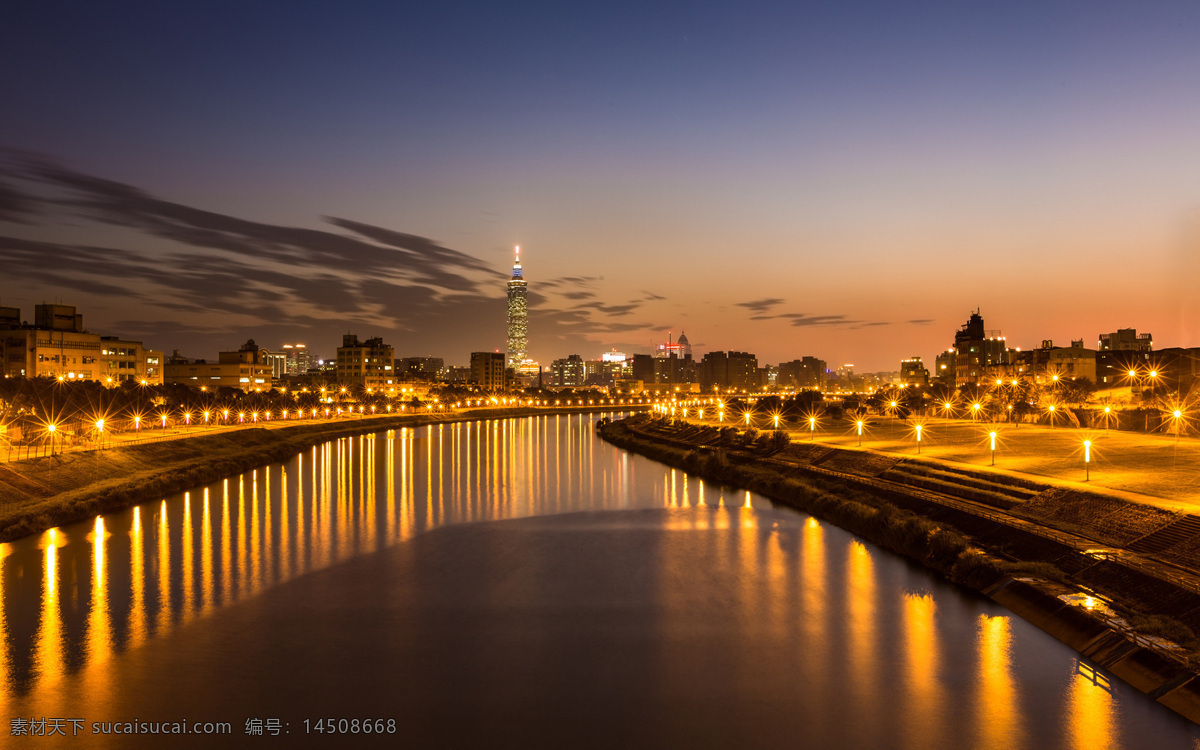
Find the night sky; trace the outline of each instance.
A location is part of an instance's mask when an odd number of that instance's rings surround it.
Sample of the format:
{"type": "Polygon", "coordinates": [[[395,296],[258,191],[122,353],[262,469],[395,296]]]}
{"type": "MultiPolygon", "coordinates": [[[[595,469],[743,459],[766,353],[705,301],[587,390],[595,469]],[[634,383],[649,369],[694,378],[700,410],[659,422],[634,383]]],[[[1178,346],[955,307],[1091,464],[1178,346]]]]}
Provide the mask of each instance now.
{"type": "Polygon", "coordinates": [[[76,304],[90,330],[144,339],[149,346],[205,358],[253,338],[267,349],[298,341],[331,356],[344,332],[384,337],[401,356],[432,355],[465,365],[471,351],[505,347],[504,281],[519,243],[530,287],[530,355],[544,363],[575,352],[591,359],[610,347],[637,353],[684,329],[697,352],[737,348],[771,363],[812,355],[865,370],[893,370],[910,354],[932,359],[975,308],[1016,347],[1081,338],[1094,348],[1098,334],[1126,326],[1153,333],[1156,346],[1200,346],[1196,284],[1200,264],[1200,7],[1196,2],[694,3],[64,3],[10,3],[0,33],[0,305],[76,304]]]}

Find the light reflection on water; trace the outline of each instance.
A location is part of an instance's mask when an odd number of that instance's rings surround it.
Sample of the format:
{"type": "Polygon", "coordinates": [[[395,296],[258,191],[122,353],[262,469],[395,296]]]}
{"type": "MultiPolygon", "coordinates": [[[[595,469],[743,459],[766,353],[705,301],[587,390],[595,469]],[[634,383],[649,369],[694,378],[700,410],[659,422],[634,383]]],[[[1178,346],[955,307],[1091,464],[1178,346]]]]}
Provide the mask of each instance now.
{"type": "MultiPolygon", "coordinates": [[[[683,524],[689,529],[734,531],[705,538],[706,553],[728,561],[738,580],[747,581],[731,604],[740,630],[785,651],[798,640],[807,645],[792,664],[798,685],[839,684],[806,692],[796,710],[816,729],[834,720],[847,741],[865,746],[886,735],[899,747],[1120,747],[1128,737],[1128,721],[1157,723],[1180,738],[1197,736],[1167,711],[1082,665],[1067,650],[989,602],[965,595],[911,566],[814,519],[771,510],[771,503],[748,492],[724,489],[603,444],[593,436],[593,416],[575,415],[486,421],[400,430],[340,439],[272,465],[175,496],[0,547],[0,670],[8,715],[30,714],[31,706],[70,706],[55,687],[79,672],[82,683],[63,694],[104,694],[109,662],[184,625],[314,571],[395,546],[438,526],[583,511],[663,508],[692,511],[683,524]],[[844,722],[846,707],[857,713],[853,723],[844,722]],[[1033,658],[1049,650],[1055,659],[1033,658]]],[[[750,659],[733,661],[734,682],[749,690],[758,677],[750,659]]],[[[667,584],[658,594],[666,608],[686,612],[688,604],[667,584]]],[[[664,545],[662,567],[669,582],[681,553],[664,545]]],[[[714,668],[736,655],[709,655],[714,668]]]]}

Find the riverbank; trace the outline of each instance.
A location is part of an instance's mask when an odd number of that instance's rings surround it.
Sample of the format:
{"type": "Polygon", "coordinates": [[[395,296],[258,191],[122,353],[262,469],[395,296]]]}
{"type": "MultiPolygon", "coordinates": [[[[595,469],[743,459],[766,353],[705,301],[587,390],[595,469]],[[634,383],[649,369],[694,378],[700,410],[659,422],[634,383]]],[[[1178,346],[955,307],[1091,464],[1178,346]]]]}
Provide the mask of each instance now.
{"type": "Polygon", "coordinates": [[[7,542],[68,523],[83,520],[202,485],[287,458],[310,447],[345,436],[405,427],[548,414],[594,412],[596,407],[563,407],[559,408],[474,409],[450,414],[397,415],[310,422],[198,434],[169,440],[47,457],[0,465],[0,542],[7,542]]]}
{"type": "Polygon", "coordinates": [[[641,417],[601,425],[600,434],[607,441],[717,483],[747,489],[829,521],[876,544],[936,570],[950,580],[987,595],[1059,639],[1121,679],[1200,724],[1200,646],[1195,635],[1200,628],[1200,576],[1195,575],[1194,535],[1182,532],[1194,517],[1088,492],[1041,485],[1032,479],[979,473],[952,466],[865,451],[794,443],[767,435],[641,417]]]}

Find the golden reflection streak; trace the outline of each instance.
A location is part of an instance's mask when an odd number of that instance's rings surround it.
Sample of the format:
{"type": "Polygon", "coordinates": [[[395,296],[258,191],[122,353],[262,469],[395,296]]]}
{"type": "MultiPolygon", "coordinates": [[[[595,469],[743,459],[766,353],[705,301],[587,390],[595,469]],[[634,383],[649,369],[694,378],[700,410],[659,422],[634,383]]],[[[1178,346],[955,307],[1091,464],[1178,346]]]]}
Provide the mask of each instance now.
{"type": "Polygon", "coordinates": [[[87,660],[89,665],[102,664],[110,658],[112,653],[112,642],[108,608],[106,543],[108,535],[105,528],[103,517],[97,515],[91,536],[93,549],[91,598],[87,629],[87,660]]]}
{"type": "Polygon", "coordinates": [[[466,432],[463,445],[463,467],[465,472],[464,485],[464,501],[466,508],[464,517],[468,522],[477,520],[475,515],[477,507],[474,498],[478,498],[479,486],[478,466],[477,459],[477,453],[473,449],[472,436],[475,431],[471,422],[466,422],[465,427],[466,432]]]}
{"type": "Polygon", "coordinates": [[[803,621],[807,638],[816,643],[825,643],[827,632],[828,609],[827,576],[825,560],[825,530],[815,518],[810,517],[804,524],[802,535],[801,579],[804,616],[803,621]]]}
{"type": "Polygon", "coordinates": [[[542,416],[530,416],[525,418],[525,441],[526,459],[522,481],[525,488],[527,503],[527,510],[526,515],[534,515],[536,506],[534,499],[548,497],[545,464],[543,460],[544,442],[542,431],[542,416]]]}
{"type": "Polygon", "coordinates": [[[469,511],[468,520],[473,521],[479,520],[479,512],[482,502],[482,459],[479,447],[481,434],[483,429],[482,424],[474,425],[468,422],[467,427],[468,432],[466,448],[467,452],[467,462],[473,464],[471,481],[467,485],[469,489],[473,489],[468,498],[469,511]]]}
{"type": "Polygon", "coordinates": [[[272,516],[272,501],[270,477],[272,472],[269,466],[263,468],[263,476],[264,480],[262,534],[261,546],[263,551],[262,582],[264,588],[279,580],[280,556],[275,550],[272,516]]]}
{"type": "Polygon", "coordinates": [[[400,506],[399,533],[402,541],[410,538],[413,533],[412,526],[413,520],[411,516],[412,497],[409,491],[409,448],[406,428],[401,428],[400,443],[400,495],[399,502],[400,506]]]}
{"type": "Polygon", "coordinates": [[[215,606],[212,523],[210,504],[210,490],[206,487],[203,492],[202,531],[201,552],[201,611],[205,612],[215,606]]]}
{"type": "Polygon", "coordinates": [[[906,730],[904,738],[908,747],[921,748],[941,745],[940,738],[943,714],[943,697],[939,680],[939,663],[938,640],[935,623],[936,603],[930,594],[905,593],[904,597],[905,655],[908,688],[907,693],[911,704],[903,714],[906,730]]]}
{"type": "Polygon", "coordinates": [[[1090,665],[1080,661],[1072,677],[1067,699],[1065,720],[1067,724],[1066,732],[1072,747],[1078,750],[1105,750],[1122,747],[1117,732],[1115,700],[1111,693],[1111,685],[1107,677],[1090,665]]]}
{"type": "Polygon", "coordinates": [[[250,531],[249,541],[250,561],[248,574],[249,578],[247,589],[248,593],[255,593],[263,589],[263,570],[264,564],[262,532],[262,527],[260,522],[258,484],[258,470],[252,471],[251,484],[250,531]]]}
{"type": "Polygon", "coordinates": [[[426,520],[427,528],[439,526],[433,502],[432,461],[432,429],[427,427],[426,430],[426,442],[427,450],[425,476],[425,481],[427,493],[426,504],[426,520]]]}
{"type": "Polygon", "coordinates": [[[42,609],[34,656],[34,665],[39,681],[44,684],[57,680],[64,672],[64,650],[63,630],[59,597],[58,564],[57,555],[60,534],[57,529],[51,529],[44,534],[45,555],[43,569],[43,586],[42,609]]]}
{"type": "Polygon", "coordinates": [[[353,520],[351,514],[351,506],[353,499],[352,473],[353,449],[353,440],[345,437],[341,442],[343,447],[338,463],[338,474],[339,478],[337,502],[338,514],[337,543],[328,564],[332,564],[344,558],[352,547],[354,536],[353,520]]]}
{"type": "Polygon", "coordinates": [[[156,634],[162,634],[168,632],[171,622],[170,565],[169,544],[169,530],[167,512],[167,502],[162,500],[159,513],[160,521],[158,532],[158,568],[159,598],[158,621],[156,628],[156,634]]]}
{"type": "MultiPolygon", "coordinates": [[[[12,668],[8,659],[8,624],[5,615],[6,597],[4,587],[4,578],[5,560],[11,552],[11,547],[5,542],[0,542],[0,685],[6,685],[10,684],[12,668]]],[[[0,700],[0,706],[6,706],[7,702],[0,700]]]]}
{"type": "MultiPolygon", "coordinates": [[[[320,502],[319,486],[317,482],[317,468],[319,463],[316,445],[312,448],[312,473],[311,490],[312,496],[308,502],[308,516],[305,528],[300,534],[304,536],[305,552],[305,564],[308,569],[312,570],[313,553],[312,548],[312,533],[313,527],[317,522],[317,506],[320,502]]],[[[299,517],[304,518],[301,509],[297,509],[299,517]]]]}
{"type": "Polygon", "coordinates": [[[229,502],[230,498],[228,477],[223,482],[222,515],[221,548],[222,604],[227,605],[231,603],[233,595],[232,566],[232,555],[231,542],[232,534],[229,502]]]}
{"type": "Polygon", "coordinates": [[[445,461],[444,446],[444,436],[443,425],[439,423],[437,434],[438,459],[437,466],[437,504],[442,514],[444,523],[447,516],[446,509],[444,487],[444,465],[445,461]]]}
{"type": "Polygon", "coordinates": [[[366,476],[366,509],[364,513],[364,521],[368,535],[368,548],[377,551],[382,547],[379,531],[376,503],[376,455],[377,447],[375,435],[373,433],[368,439],[368,446],[366,476]]]}
{"type": "MultiPolygon", "coordinates": [[[[0,543],[0,685],[7,686],[11,684],[11,675],[12,669],[9,654],[9,638],[8,634],[5,607],[7,598],[4,586],[4,563],[11,551],[9,543],[0,543]]],[[[7,709],[11,693],[10,689],[0,692],[0,704],[5,710],[5,715],[12,716],[12,711],[7,709]]]]}
{"type": "Polygon", "coordinates": [[[364,509],[366,501],[365,486],[366,478],[364,437],[360,435],[358,442],[358,460],[351,464],[351,475],[356,474],[358,491],[357,497],[351,491],[351,498],[352,502],[350,508],[352,522],[354,530],[354,544],[351,554],[355,555],[366,549],[367,537],[367,532],[364,509]]]}
{"type": "MultiPolygon", "coordinates": [[[[761,551],[765,553],[764,568],[768,573],[769,594],[766,603],[770,610],[770,623],[772,634],[781,639],[785,637],[788,627],[787,609],[785,605],[790,600],[785,591],[788,578],[787,566],[779,532],[764,529],[756,533],[765,534],[766,538],[762,542],[761,551]]],[[[758,524],[752,511],[743,510],[743,524],[757,529],[758,524]]]]}
{"type": "Polygon", "coordinates": [[[976,722],[980,734],[976,746],[980,748],[991,748],[999,750],[1025,746],[1021,712],[1018,711],[1016,688],[1011,672],[1011,643],[1010,620],[1005,616],[992,617],[985,614],[979,617],[978,647],[979,651],[979,681],[978,712],[976,722]]]}
{"type": "Polygon", "coordinates": [[[127,650],[137,647],[147,638],[145,590],[144,551],[144,542],[140,516],[140,506],[134,506],[130,538],[131,550],[131,599],[128,624],[129,634],[127,641],[127,650]]]}
{"type": "Polygon", "coordinates": [[[295,549],[291,542],[289,519],[288,478],[287,467],[283,465],[281,469],[280,486],[280,547],[278,557],[278,580],[288,580],[295,575],[295,549]]]}
{"type": "Polygon", "coordinates": [[[180,622],[187,622],[194,609],[194,589],[193,542],[193,533],[190,509],[190,493],[185,491],[183,504],[184,516],[181,542],[182,548],[182,572],[183,576],[182,603],[180,617],[180,622]]]}
{"type": "Polygon", "coordinates": [[[875,705],[877,656],[875,652],[876,638],[875,628],[876,606],[876,591],[874,566],[869,549],[855,539],[848,547],[847,569],[849,588],[847,594],[849,637],[849,656],[851,675],[860,703],[859,707],[864,710],[875,705]]]}
{"type": "Polygon", "coordinates": [[[396,480],[395,467],[395,434],[394,430],[388,430],[386,434],[385,460],[386,514],[386,532],[388,545],[397,541],[396,497],[395,484],[396,480]]]}
{"type": "Polygon", "coordinates": [[[235,576],[236,585],[235,598],[244,598],[248,588],[248,578],[250,574],[247,563],[248,555],[246,512],[245,475],[241,474],[238,478],[237,536],[236,551],[236,566],[239,574],[235,576]]]}

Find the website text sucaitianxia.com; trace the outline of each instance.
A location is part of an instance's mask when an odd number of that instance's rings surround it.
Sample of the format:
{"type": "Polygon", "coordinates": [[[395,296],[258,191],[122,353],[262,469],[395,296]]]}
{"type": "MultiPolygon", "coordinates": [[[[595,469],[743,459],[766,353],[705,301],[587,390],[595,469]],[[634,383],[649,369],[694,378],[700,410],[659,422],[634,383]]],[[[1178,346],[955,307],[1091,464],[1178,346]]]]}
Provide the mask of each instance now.
{"type": "MultiPolygon", "coordinates": [[[[9,735],[14,736],[35,736],[40,737],[98,735],[232,735],[234,724],[230,722],[191,721],[185,718],[171,721],[153,721],[136,718],[126,721],[90,721],[84,718],[42,717],[20,717],[10,719],[9,735]]],[[[297,730],[306,734],[396,734],[397,723],[395,718],[343,718],[321,717],[304,719],[294,725],[297,730]]],[[[243,733],[249,736],[275,736],[291,734],[294,722],[273,718],[249,718],[244,720],[243,733]]]]}

